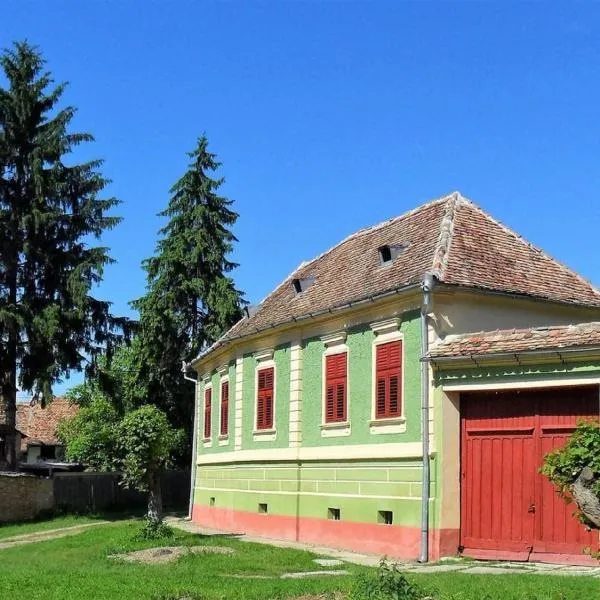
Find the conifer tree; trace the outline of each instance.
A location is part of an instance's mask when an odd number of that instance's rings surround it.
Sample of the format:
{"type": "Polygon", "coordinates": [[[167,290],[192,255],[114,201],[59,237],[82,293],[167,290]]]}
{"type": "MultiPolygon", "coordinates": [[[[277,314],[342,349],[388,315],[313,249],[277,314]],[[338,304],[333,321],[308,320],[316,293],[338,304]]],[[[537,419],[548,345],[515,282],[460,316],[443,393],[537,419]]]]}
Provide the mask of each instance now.
{"type": "Polygon", "coordinates": [[[96,356],[114,343],[126,321],[110,316],[109,303],[93,298],[89,293],[102,278],[104,267],[111,262],[107,249],[93,244],[105,231],[115,226],[121,219],[107,214],[118,202],[115,198],[99,198],[108,182],[99,172],[102,162],[97,160],[76,164],[70,155],[77,146],[94,140],[89,133],[72,133],[69,128],[76,111],[72,106],[59,107],[66,84],[54,85],[51,74],[45,71],[45,61],[37,49],[24,42],[15,44],[0,55],[0,66],[6,83],[0,81],[0,404],[8,431],[4,441],[5,462],[10,469],[16,465],[14,434],[17,385],[47,400],[52,397],[52,385],[73,369],[92,369],[96,356]]]}
{"type": "Polygon", "coordinates": [[[156,255],[143,262],[147,275],[147,295],[132,303],[140,312],[136,365],[147,386],[147,396],[151,402],[165,410],[174,426],[184,428],[190,434],[193,410],[193,386],[183,380],[181,370],[182,361],[188,361],[213,342],[241,316],[242,297],[228,274],[237,266],[228,257],[236,240],[231,230],[239,215],[231,210],[232,201],[217,193],[224,180],[213,176],[220,164],[209,150],[206,136],[198,139],[196,148],[188,155],[191,159],[188,169],[170,190],[171,196],[168,206],[160,215],[169,219],[159,233],[161,237],[156,248],[156,255]]]}

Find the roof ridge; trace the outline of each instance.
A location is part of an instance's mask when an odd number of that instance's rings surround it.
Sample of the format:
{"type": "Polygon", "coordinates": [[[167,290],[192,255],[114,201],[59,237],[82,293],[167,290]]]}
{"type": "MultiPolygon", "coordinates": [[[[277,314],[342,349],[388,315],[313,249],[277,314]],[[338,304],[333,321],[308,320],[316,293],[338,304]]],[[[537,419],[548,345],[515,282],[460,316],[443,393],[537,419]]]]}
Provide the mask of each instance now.
{"type": "Polygon", "coordinates": [[[454,225],[457,206],[461,200],[466,200],[457,190],[445,198],[446,204],[445,212],[440,224],[440,231],[435,249],[434,250],[432,265],[432,271],[439,281],[443,281],[443,277],[448,263],[448,256],[450,249],[454,231],[454,225]]]}
{"type": "Polygon", "coordinates": [[[589,280],[584,277],[567,265],[551,255],[538,246],[528,241],[522,236],[486,211],[474,202],[468,201],[470,205],[487,219],[498,226],[522,244],[535,251],[556,265],[569,274],[574,276],[583,283],[590,287],[593,293],[600,299],[600,290],[589,280]]]}

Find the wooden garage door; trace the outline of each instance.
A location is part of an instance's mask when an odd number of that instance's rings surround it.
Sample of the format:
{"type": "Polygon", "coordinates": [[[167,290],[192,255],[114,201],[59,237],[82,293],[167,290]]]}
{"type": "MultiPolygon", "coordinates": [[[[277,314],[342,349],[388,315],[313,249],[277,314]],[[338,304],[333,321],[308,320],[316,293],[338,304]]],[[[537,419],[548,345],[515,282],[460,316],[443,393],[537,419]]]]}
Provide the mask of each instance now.
{"type": "Polygon", "coordinates": [[[599,408],[598,387],[579,387],[503,392],[470,393],[461,395],[462,446],[461,451],[461,544],[466,550],[475,549],[524,553],[524,558],[532,553],[581,554],[584,547],[598,548],[598,532],[588,532],[573,516],[575,504],[568,505],[559,497],[554,488],[539,472],[545,454],[554,448],[562,446],[581,418],[597,418],[599,408]]]}

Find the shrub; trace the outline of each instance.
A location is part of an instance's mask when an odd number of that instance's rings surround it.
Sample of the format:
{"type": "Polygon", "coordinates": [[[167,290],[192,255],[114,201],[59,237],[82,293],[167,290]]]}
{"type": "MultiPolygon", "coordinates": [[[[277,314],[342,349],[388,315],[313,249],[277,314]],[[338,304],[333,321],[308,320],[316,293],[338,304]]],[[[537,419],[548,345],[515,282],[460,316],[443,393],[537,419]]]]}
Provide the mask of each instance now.
{"type": "MultiPolygon", "coordinates": [[[[596,422],[581,420],[565,445],[561,448],[556,449],[546,455],[541,471],[558,489],[567,502],[572,501],[572,485],[586,466],[590,469],[595,480],[591,488],[595,495],[600,498],[600,425],[596,422]]],[[[590,524],[581,512],[577,515],[584,524],[590,524]]]]}
{"type": "Polygon", "coordinates": [[[357,581],[351,594],[351,600],[421,600],[425,595],[419,588],[409,583],[397,564],[388,562],[384,557],[380,562],[377,570],[375,574],[359,575],[357,581]]]}

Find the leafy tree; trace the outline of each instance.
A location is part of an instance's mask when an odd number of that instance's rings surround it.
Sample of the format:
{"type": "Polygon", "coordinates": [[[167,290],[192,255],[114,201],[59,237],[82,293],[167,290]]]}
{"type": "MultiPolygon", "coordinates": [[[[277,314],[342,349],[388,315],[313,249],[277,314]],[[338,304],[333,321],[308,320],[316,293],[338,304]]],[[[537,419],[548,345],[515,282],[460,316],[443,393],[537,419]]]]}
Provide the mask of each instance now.
{"type": "Polygon", "coordinates": [[[111,262],[107,249],[89,244],[119,222],[119,218],[106,214],[119,202],[114,198],[99,198],[108,182],[99,172],[102,162],[97,160],[77,164],[68,157],[76,147],[94,139],[89,133],[71,133],[70,126],[76,110],[71,106],[57,107],[65,89],[65,83],[54,85],[51,74],[44,70],[45,63],[38,50],[26,43],[18,43],[0,55],[0,65],[7,84],[0,89],[0,405],[12,434],[7,435],[5,457],[8,468],[14,468],[16,463],[14,436],[17,385],[45,399],[52,397],[51,386],[73,369],[79,370],[88,358],[87,370],[92,370],[98,353],[111,348],[127,321],[110,316],[109,303],[90,296],[91,288],[101,280],[105,266],[111,262]]]}
{"type": "Polygon", "coordinates": [[[88,403],[75,415],[59,423],[57,435],[65,444],[65,453],[68,460],[81,463],[87,469],[93,471],[114,471],[119,468],[118,451],[118,430],[120,423],[120,417],[111,403],[105,397],[97,396],[88,399],[88,403]]]}
{"type": "Polygon", "coordinates": [[[152,405],[145,405],[120,417],[110,402],[102,396],[96,396],[73,417],[60,424],[58,434],[65,444],[67,459],[82,463],[89,470],[119,471],[122,475],[122,484],[148,494],[148,520],[154,530],[162,521],[162,496],[160,484],[160,477],[182,442],[182,431],[172,428],[164,412],[152,405]]]}
{"type": "Polygon", "coordinates": [[[217,193],[224,180],[210,176],[220,167],[215,155],[208,151],[208,140],[201,136],[194,151],[188,154],[191,159],[187,172],[173,185],[168,207],[159,215],[168,219],[156,248],[156,255],[143,262],[147,275],[147,290],[145,295],[131,304],[140,312],[138,343],[135,349],[135,361],[151,401],[164,409],[175,427],[185,427],[189,439],[191,432],[194,387],[182,380],[181,369],[182,361],[188,361],[213,342],[241,316],[242,297],[228,274],[237,266],[227,258],[236,240],[231,230],[238,216],[230,207],[233,202],[217,193]]]}
{"type": "Polygon", "coordinates": [[[173,455],[182,441],[182,431],[172,428],[165,413],[153,405],[146,405],[127,414],[123,419],[118,429],[119,442],[118,446],[124,484],[139,490],[148,492],[148,504],[147,519],[154,527],[162,522],[162,497],[160,481],[160,477],[170,462],[173,455]]]}

